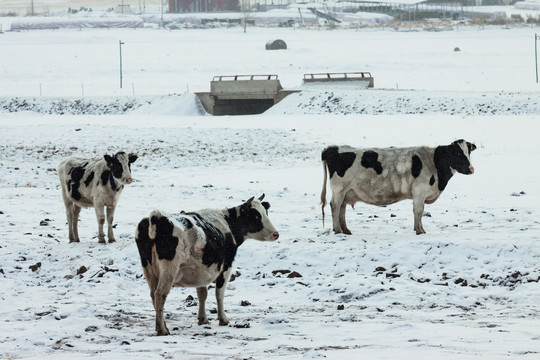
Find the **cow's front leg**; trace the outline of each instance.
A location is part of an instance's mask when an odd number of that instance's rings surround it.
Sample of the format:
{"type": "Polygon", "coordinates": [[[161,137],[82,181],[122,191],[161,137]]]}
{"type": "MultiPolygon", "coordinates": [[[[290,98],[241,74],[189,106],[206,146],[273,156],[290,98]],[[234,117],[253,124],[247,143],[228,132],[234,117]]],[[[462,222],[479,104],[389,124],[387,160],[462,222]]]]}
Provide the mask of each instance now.
{"type": "Polygon", "coordinates": [[[95,210],[98,224],[98,242],[101,243],[105,243],[105,235],[103,229],[103,228],[105,221],[105,215],[104,204],[100,202],[96,202],[94,199],[95,210]]]}
{"type": "Polygon", "coordinates": [[[422,222],[422,218],[424,210],[425,198],[422,196],[416,196],[413,198],[413,202],[414,224],[414,231],[415,229],[417,235],[424,234],[426,233],[423,227],[422,222]]]}
{"type": "Polygon", "coordinates": [[[108,235],[109,243],[115,242],[115,239],[113,231],[113,223],[115,210],[116,206],[114,205],[112,206],[107,206],[107,217],[108,231],[108,235]]]}
{"type": "Polygon", "coordinates": [[[333,195],[330,204],[332,215],[333,226],[333,230],[336,234],[344,232],[343,231],[340,224],[340,216],[343,212],[343,219],[345,216],[345,211],[341,212],[341,208],[344,200],[344,196],[340,194],[340,191],[336,191],[333,195]]]}
{"type": "Polygon", "coordinates": [[[218,311],[218,318],[220,326],[225,326],[229,324],[229,320],[226,315],[224,309],[224,295],[226,286],[228,282],[230,276],[231,268],[229,270],[221,274],[216,282],[216,296],[218,311]]]}
{"type": "Polygon", "coordinates": [[[197,293],[199,304],[198,319],[198,323],[199,325],[208,324],[209,322],[206,313],[205,304],[207,297],[208,292],[206,286],[202,287],[198,287],[197,289],[197,293]]]}

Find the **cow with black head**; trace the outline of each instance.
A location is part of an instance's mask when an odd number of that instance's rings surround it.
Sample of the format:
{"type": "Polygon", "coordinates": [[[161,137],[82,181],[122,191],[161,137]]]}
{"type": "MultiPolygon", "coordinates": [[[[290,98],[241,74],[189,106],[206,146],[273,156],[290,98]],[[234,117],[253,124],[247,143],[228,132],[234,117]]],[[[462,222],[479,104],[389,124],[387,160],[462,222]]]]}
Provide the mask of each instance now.
{"type": "Polygon", "coordinates": [[[334,233],[351,233],[346,224],[345,217],[346,205],[353,205],[359,201],[372,205],[385,206],[406,199],[413,199],[414,229],[418,235],[426,233],[421,222],[425,204],[430,204],[436,201],[446,187],[451,177],[457,172],[467,175],[475,173],[470,161],[470,155],[477,147],[473,144],[461,139],[450,144],[433,147],[387,148],[359,149],[348,146],[329,146],[321,153],[324,171],[324,179],[321,197],[323,224],[325,215],[324,210],[326,203],[326,185],[329,172],[332,195],[331,204],[334,233]]]}
{"type": "Polygon", "coordinates": [[[133,180],[131,173],[131,164],[137,160],[137,155],[120,152],[112,156],[108,155],[93,158],[69,157],[62,161],[57,169],[62,189],[62,194],[66,210],[70,242],[79,242],[78,227],[78,218],[82,208],[95,207],[98,225],[98,242],[105,243],[105,237],[103,229],[106,218],[108,223],[108,239],[110,243],[115,241],[112,225],[115,211],[120,195],[124,189],[124,185],[131,184],[133,180]],[[107,212],[105,217],[105,207],[107,212]]]}
{"type": "Polygon", "coordinates": [[[269,202],[263,202],[264,194],[257,199],[252,198],[238,206],[226,209],[205,209],[195,212],[184,212],[174,215],[168,215],[156,210],[152,211],[148,217],[142,219],[137,226],[135,237],[142,265],[144,275],[150,289],[150,294],[156,314],[156,330],[158,335],[169,335],[163,315],[165,301],[172,287],[196,287],[199,302],[198,321],[199,325],[208,323],[205,307],[207,296],[207,286],[215,281],[219,325],[226,325],[230,322],[225,314],[223,302],[225,289],[230,277],[233,262],[239,246],[247,239],[253,239],[261,241],[275,241],[280,236],[268,218],[269,202]]]}

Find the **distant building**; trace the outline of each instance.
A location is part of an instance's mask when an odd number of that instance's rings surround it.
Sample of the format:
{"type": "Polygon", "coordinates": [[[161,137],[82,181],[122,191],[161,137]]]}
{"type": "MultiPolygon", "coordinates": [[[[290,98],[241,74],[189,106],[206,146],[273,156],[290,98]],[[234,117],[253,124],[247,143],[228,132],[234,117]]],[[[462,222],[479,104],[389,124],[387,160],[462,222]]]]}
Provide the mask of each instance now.
{"type": "Polygon", "coordinates": [[[240,10],[240,4],[239,0],[169,0],[169,13],[203,12],[235,12],[240,10]]]}

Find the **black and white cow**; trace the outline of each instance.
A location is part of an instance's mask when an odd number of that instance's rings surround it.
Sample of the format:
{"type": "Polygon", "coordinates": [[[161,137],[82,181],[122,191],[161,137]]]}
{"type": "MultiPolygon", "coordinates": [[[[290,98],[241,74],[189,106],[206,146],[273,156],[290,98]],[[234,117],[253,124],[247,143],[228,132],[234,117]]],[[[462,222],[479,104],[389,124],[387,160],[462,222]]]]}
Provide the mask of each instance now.
{"type": "Polygon", "coordinates": [[[351,233],[346,224],[345,217],[346,206],[361,201],[372,205],[385,206],[406,199],[413,199],[414,229],[418,235],[426,233],[421,223],[425,203],[430,204],[436,201],[446,187],[449,180],[457,172],[464,174],[474,174],[474,169],[470,161],[470,152],[476,149],[475,145],[464,140],[458,140],[447,146],[426,147],[359,149],[348,146],[329,146],[321,153],[324,170],[324,181],[321,196],[322,211],[324,223],[324,208],[326,204],[326,185],[329,172],[332,193],[331,206],[334,233],[351,233]]]}
{"type": "Polygon", "coordinates": [[[131,184],[133,180],[131,173],[131,164],[136,161],[138,155],[119,152],[113,156],[106,155],[90,159],[78,157],[70,157],[61,162],[58,168],[58,173],[62,189],[63,200],[65,205],[69,231],[69,242],[79,242],[78,227],[78,221],[81,208],[94,207],[96,213],[98,225],[98,241],[104,244],[105,238],[103,227],[105,220],[105,207],[107,208],[108,236],[109,242],[115,241],[112,227],[115,209],[125,184],[131,184]]]}
{"type": "Polygon", "coordinates": [[[240,206],[227,209],[205,209],[200,211],[167,216],[157,210],[152,212],[149,217],[141,220],[138,225],[135,236],[143,268],[143,272],[150,289],[150,293],[156,314],[156,330],[158,335],[168,335],[169,331],[163,317],[164,304],[172,287],[196,287],[199,302],[198,325],[208,323],[205,307],[207,295],[207,285],[215,281],[219,325],[227,325],[229,321],[225,314],[223,303],[225,289],[229,279],[237,249],[247,239],[254,239],[262,241],[273,241],[278,239],[279,234],[270,221],[267,214],[270,204],[263,201],[264,194],[258,199],[251,198],[240,206]]]}

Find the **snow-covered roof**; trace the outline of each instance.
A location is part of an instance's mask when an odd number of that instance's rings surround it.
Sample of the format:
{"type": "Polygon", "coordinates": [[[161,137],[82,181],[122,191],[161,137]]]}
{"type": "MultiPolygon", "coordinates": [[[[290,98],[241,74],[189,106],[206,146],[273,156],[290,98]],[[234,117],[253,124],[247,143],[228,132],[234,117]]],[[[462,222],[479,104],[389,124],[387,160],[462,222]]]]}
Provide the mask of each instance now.
{"type": "Polygon", "coordinates": [[[361,2],[373,3],[388,4],[407,5],[413,5],[425,2],[428,0],[362,0],[361,2]]]}

